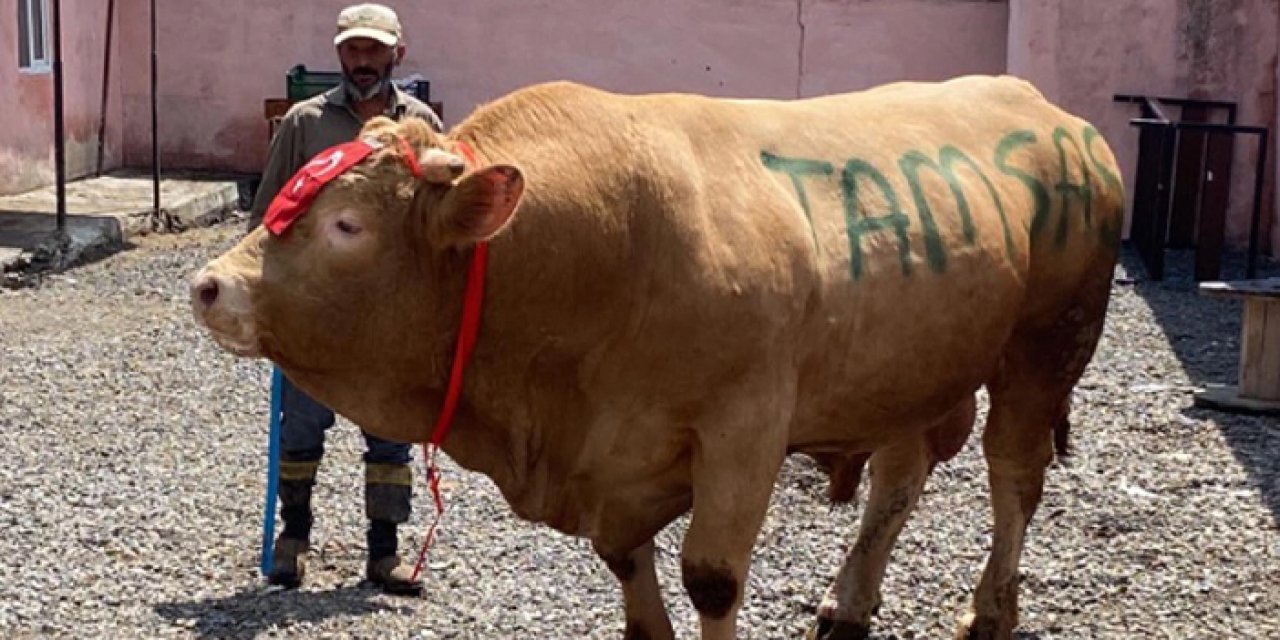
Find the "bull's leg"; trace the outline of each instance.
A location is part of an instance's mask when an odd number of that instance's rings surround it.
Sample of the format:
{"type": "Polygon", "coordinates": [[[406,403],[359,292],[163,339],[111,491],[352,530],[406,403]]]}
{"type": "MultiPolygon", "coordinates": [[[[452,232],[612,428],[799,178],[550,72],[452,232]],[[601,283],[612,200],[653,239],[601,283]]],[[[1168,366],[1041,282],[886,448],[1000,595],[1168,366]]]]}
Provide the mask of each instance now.
{"type": "Polygon", "coordinates": [[[876,451],[871,458],[870,496],[862,515],[858,539],[847,555],[818,612],[818,623],[809,636],[820,640],[857,639],[869,636],[871,619],[881,602],[881,585],[893,546],[917,502],[930,471],[937,462],[948,460],[958,452],[971,433],[976,414],[976,399],[971,395],[946,414],[927,431],[876,451]]]}
{"type": "Polygon", "coordinates": [[[1051,426],[1055,409],[1042,403],[1029,404],[1026,398],[996,397],[993,393],[992,407],[983,442],[987,462],[994,522],[992,546],[983,575],[975,593],[973,608],[961,621],[956,638],[1010,638],[1017,623],[1018,568],[1027,527],[1041,499],[1045,470],[1052,460],[1053,454],[1051,426]]]}
{"type": "Polygon", "coordinates": [[[614,554],[604,552],[600,554],[611,571],[619,581],[623,592],[626,621],[624,640],[669,640],[674,638],[674,632],[662,598],[654,561],[654,542],[650,540],[628,553],[614,554]]]}
{"type": "Polygon", "coordinates": [[[693,452],[691,470],[693,500],[692,515],[682,548],[682,582],[699,616],[703,640],[733,640],[736,636],[736,617],[742,602],[753,548],[768,508],[774,483],[786,453],[784,416],[777,415],[769,421],[770,414],[759,407],[742,407],[741,421],[724,425],[700,425],[700,437],[693,452]],[[743,430],[742,424],[760,425],[756,430],[743,430]]]}
{"type": "Polygon", "coordinates": [[[1065,448],[1071,390],[1089,362],[1101,332],[1109,281],[1105,281],[1089,303],[1077,305],[1060,316],[1051,326],[1023,331],[1006,350],[1002,370],[989,385],[991,408],[983,442],[988,471],[994,520],[992,546],[985,569],[975,593],[972,609],[962,618],[956,636],[970,639],[1011,638],[1018,619],[1018,568],[1028,525],[1040,501],[1046,469],[1053,459],[1055,444],[1065,448]]]}
{"type": "Polygon", "coordinates": [[[844,640],[866,638],[870,631],[871,619],[880,602],[880,588],[891,550],[901,530],[917,501],[929,472],[930,458],[923,436],[913,436],[888,447],[877,450],[871,458],[870,495],[862,515],[858,539],[848,553],[818,611],[817,625],[809,637],[821,640],[844,640]]]}

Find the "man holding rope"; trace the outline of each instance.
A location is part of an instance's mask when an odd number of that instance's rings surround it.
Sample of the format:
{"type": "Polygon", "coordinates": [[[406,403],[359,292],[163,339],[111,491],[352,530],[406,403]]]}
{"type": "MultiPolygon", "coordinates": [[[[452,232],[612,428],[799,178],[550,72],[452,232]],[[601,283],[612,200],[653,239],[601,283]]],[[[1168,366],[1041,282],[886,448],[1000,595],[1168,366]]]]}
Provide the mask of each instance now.
{"type": "MultiPolygon", "coordinates": [[[[273,138],[270,155],[250,213],[249,231],[257,227],[278,191],[311,157],[332,146],[354,140],[365,122],[378,114],[397,119],[419,117],[441,132],[443,125],[430,107],[392,85],[392,70],[404,59],[405,47],[399,20],[393,9],[373,3],[350,6],[340,13],[334,42],[342,67],[341,85],[293,106],[283,118],[273,138]]],[[[268,583],[293,588],[304,580],[312,520],[311,498],[324,448],[325,433],[335,423],[335,415],[281,376],[279,500],[284,528],[275,541],[268,583]]],[[[365,508],[368,521],[366,578],[390,594],[419,595],[422,583],[414,578],[411,566],[400,563],[397,527],[408,520],[411,510],[411,445],[383,440],[365,432],[365,508]]]]}

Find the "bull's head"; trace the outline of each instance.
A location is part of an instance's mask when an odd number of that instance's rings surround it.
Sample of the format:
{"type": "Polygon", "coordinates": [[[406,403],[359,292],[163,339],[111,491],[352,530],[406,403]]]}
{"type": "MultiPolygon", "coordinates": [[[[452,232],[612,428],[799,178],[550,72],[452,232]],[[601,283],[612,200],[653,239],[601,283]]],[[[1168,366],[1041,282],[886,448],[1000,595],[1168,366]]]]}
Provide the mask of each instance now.
{"type": "Polygon", "coordinates": [[[369,142],[359,163],[324,174],[341,163],[323,153],[281,190],[276,206],[306,187],[306,179],[324,185],[300,207],[274,206],[264,222],[233,248],[204,267],[191,281],[191,302],[195,317],[223,348],[244,357],[265,357],[277,362],[293,381],[330,406],[388,436],[393,414],[423,409],[409,406],[424,378],[413,381],[405,372],[443,378],[459,312],[469,248],[498,234],[510,221],[523,192],[523,174],[513,166],[467,167],[423,121],[412,119],[399,123],[381,117],[365,125],[360,137],[369,142]]]}

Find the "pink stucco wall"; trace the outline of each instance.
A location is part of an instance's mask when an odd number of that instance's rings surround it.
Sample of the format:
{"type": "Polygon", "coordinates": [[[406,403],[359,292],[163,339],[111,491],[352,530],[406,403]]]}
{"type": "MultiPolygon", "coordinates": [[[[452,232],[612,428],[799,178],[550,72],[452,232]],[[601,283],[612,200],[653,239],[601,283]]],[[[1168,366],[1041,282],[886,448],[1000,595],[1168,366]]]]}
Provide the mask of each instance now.
{"type": "MultiPolygon", "coordinates": [[[[0,117],[5,124],[0,136],[0,194],[15,193],[54,182],[53,76],[51,72],[35,74],[20,72],[18,66],[17,0],[0,0],[0,88],[0,117]]],[[[67,172],[73,178],[92,172],[96,168],[106,34],[106,3],[102,0],[62,0],[64,92],[67,172]]],[[[122,108],[118,83],[111,82],[107,111],[106,163],[109,168],[118,165],[120,161],[122,108]]],[[[119,57],[113,55],[113,75],[118,77],[119,57]]]]}
{"type": "MultiPolygon", "coordinates": [[[[308,14],[311,3],[288,3],[289,11],[281,11],[281,3],[186,0],[182,3],[157,3],[158,92],[158,133],[162,169],[195,168],[213,170],[251,169],[248,159],[262,156],[266,131],[262,113],[262,98],[283,91],[283,68],[272,92],[268,88],[273,52],[291,42],[304,42],[315,38],[305,30],[293,30],[292,14],[308,14]]],[[[132,166],[151,166],[150,10],[146,0],[124,0],[121,17],[121,34],[125,43],[123,54],[133,71],[122,78],[122,93],[125,112],[125,164],[132,166]]]]}
{"type": "MultiPolygon", "coordinates": [[[[732,96],[789,97],[865,87],[896,78],[938,79],[962,73],[1002,71],[1007,3],[968,0],[651,0],[647,3],[588,0],[473,0],[444,7],[429,3],[394,2],[409,33],[409,52],[400,73],[419,72],[432,81],[432,98],[444,102],[446,124],[456,123],[478,104],[525,85],[546,80],[571,79],[625,92],[683,91],[732,96]]],[[[166,165],[257,171],[266,149],[266,126],[261,115],[263,98],[284,96],[284,72],[298,62],[318,70],[337,69],[331,42],[334,19],[346,0],[330,0],[272,5],[251,0],[187,0],[180,8],[163,8],[159,18],[162,162],[166,165]]],[[[138,73],[123,87],[129,131],[149,131],[147,74],[138,73]]],[[[127,38],[137,50],[131,58],[146,61],[146,4],[132,1],[127,38]]],[[[129,136],[126,160],[133,165],[150,162],[149,137],[129,136]]]]}
{"type": "MultiPolygon", "coordinates": [[[[1276,118],[1277,6],[1276,0],[1179,0],[1179,32],[1183,34],[1179,55],[1179,64],[1187,69],[1186,93],[1194,97],[1219,98],[1239,103],[1239,124],[1266,126],[1276,118]]],[[[1231,203],[1227,228],[1228,241],[1242,246],[1248,237],[1257,153],[1256,136],[1240,137],[1235,147],[1235,166],[1230,197],[1231,203]]],[[[1274,174],[1268,174],[1262,201],[1264,216],[1260,223],[1261,242],[1265,245],[1276,226],[1273,207],[1274,174]]],[[[1269,142],[1270,162],[1274,167],[1275,153],[1274,142],[1269,142]]]]}
{"type": "Polygon", "coordinates": [[[801,94],[807,96],[863,89],[889,82],[908,80],[933,81],[973,73],[1000,74],[1006,69],[1006,45],[1009,4],[1005,2],[975,1],[902,0],[863,2],[848,0],[804,0],[803,5],[804,43],[804,70],[801,79],[801,94]]]}
{"type": "MultiPolygon", "coordinates": [[[[1240,103],[1239,124],[1264,125],[1275,121],[1277,32],[1276,3],[1272,0],[1079,0],[1067,5],[1056,0],[1020,0],[1011,4],[1007,70],[1035,82],[1050,98],[1095,123],[1117,152],[1128,188],[1132,189],[1137,159],[1138,131],[1127,122],[1140,114],[1136,106],[1113,103],[1113,95],[1123,93],[1220,99],[1240,103]]],[[[1252,186],[1256,144],[1252,138],[1241,138],[1237,148],[1227,229],[1229,244],[1244,246],[1253,199],[1252,186]]],[[[1264,193],[1263,243],[1275,216],[1270,183],[1264,193]]],[[[1176,108],[1168,114],[1177,118],[1176,108]]]]}
{"type": "Polygon", "coordinates": [[[1009,23],[1008,72],[1032,81],[1048,98],[1093,123],[1113,149],[1120,164],[1127,189],[1132,193],[1137,156],[1137,132],[1127,123],[1139,113],[1134,105],[1115,103],[1113,97],[1119,93],[1178,95],[1186,79],[1175,64],[1178,39],[1175,0],[1080,0],[1065,9],[1058,0],[1023,0],[1012,3],[1009,23]]]}
{"type": "MultiPolygon", "coordinates": [[[[1272,202],[1273,222],[1270,232],[1271,247],[1273,254],[1280,245],[1280,153],[1276,153],[1269,156],[1273,168],[1272,176],[1274,185],[1272,202]]],[[[1272,151],[1280,151],[1280,59],[1273,66],[1273,87],[1277,88],[1276,99],[1276,113],[1272,125],[1272,130],[1276,132],[1272,137],[1272,151]]],[[[1276,20],[1276,32],[1280,35],[1280,14],[1276,20]]],[[[1280,58],[1280,43],[1277,43],[1277,57],[1280,58]]]]}
{"type": "MultiPolygon", "coordinates": [[[[789,97],[853,90],[902,79],[940,79],[968,73],[1011,73],[1031,80],[1053,100],[1095,122],[1115,148],[1131,189],[1138,132],[1127,123],[1138,111],[1111,98],[1118,92],[1229,99],[1239,103],[1242,124],[1280,124],[1276,108],[1278,13],[1276,0],[875,0],[654,0],[648,3],[589,0],[473,0],[448,6],[395,0],[409,34],[409,56],[399,73],[419,72],[432,81],[433,99],[444,101],[446,125],[456,123],[478,104],[530,83],[568,78],[624,92],[684,91],[726,96],[789,97]]],[[[324,0],[273,4],[247,0],[187,0],[159,5],[160,135],[163,169],[192,168],[257,172],[268,145],[261,101],[284,95],[284,72],[297,62],[319,70],[337,69],[330,38],[336,13],[349,0],[324,0]]],[[[0,82],[14,90],[0,92],[0,112],[25,124],[0,131],[0,191],[11,191],[52,181],[51,78],[17,74],[14,20],[0,19],[0,82]]],[[[116,0],[118,14],[108,110],[108,166],[151,164],[148,0],[116,0]]],[[[64,0],[69,169],[74,177],[93,167],[101,85],[106,0],[64,0]]],[[[1228,232],[1233,244],[1241,244],[1248,231],[1253,149],[1239,144],[1228,232]]],[[[1273,152],[1262,225],[1280,247],[1276,201],[1280,201],[1280,160],[1273,152]]],[[[16,0],[0,0],[0,18],[16,14],[16,0]]]]}

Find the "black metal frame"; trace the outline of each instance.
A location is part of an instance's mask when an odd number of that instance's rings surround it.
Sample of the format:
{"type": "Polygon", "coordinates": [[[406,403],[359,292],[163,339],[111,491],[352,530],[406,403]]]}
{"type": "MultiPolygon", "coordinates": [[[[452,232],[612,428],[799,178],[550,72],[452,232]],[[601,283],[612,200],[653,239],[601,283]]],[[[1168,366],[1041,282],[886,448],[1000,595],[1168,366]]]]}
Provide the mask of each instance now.
{"type": "MultiPolygon", "coordinates": [[[[1235,103],[1223,101],[1119,94],[1114,96],[1115,102],[1134,103],[1142,106],[1144,116],[1130,120],[1130,124],[1140,129],[1140,146],[1133,206],[1134,222],[1130,237],[1142,257],[1149,276],[1157,281],[1163,278],[1163,258],[1174,195],[1179,187],[1173,168],[1179,151],[1180,135],[1182,131],[1199,131],[1258,136],[1258,152],[1255,174],[1254,194],[1247,261],[1246,277],[1252,279],[1256,274],[1263,189],[1266,174],[1269,128],[1236,124],[1238,108],[1235,103]],[[1172,121],[1161,108],[1161,104],[1178,107],[1194,107],[1206,109],[1226,109],[1227,123],[1190,122],[1172,121]]],[[[1203,206],[1205,178],[1204,160],[1201,156],[1198,183],[1194,191],[1202,196],[1198,208],[1203,206]]]]}
{"type": "Polygon", "coordinates": [[[64,93],[61,14],[61,0],[53,0],[52,7],[53,53],[54,130],[56,199],[55,226],[58,234],[65,234],[67,209],[66,190],[66,153],[64,117],[64,93]]]}
{"type": "Polygon", "coordinates": [[[150,0],[149,8],[150,26],[150,95],[153,196],[153,220],[158,221],[160,217],[161,205],[161,178],[160,155],[158,136],[158,37],[156,0],[150,0]]]}
{"type": "MultiPolygon", "coordinates": [[[[62,45],[61,0],[52,0],[52,48],[54,144],[55,160],[55,192],[56,196],[55,229],[58,234],[66,234],[67,214],[66,187],[67,183],[64,111],[64,93],[62,45]]],[[[157,69],[158,65],[156,0],[150,0],[151,79],[151,126],[153,205],[153,213],[158,219],[160,212],[161,198],[158,135],[157,69]]],[[[107,104],[111,27],[114,11],[114,0],[107,6],[107,56],[104,68],[101,124],[99,134],[98,163],[98,174],[102,171],[102,151],[106,123],[105,112],[107,104]]]]}

